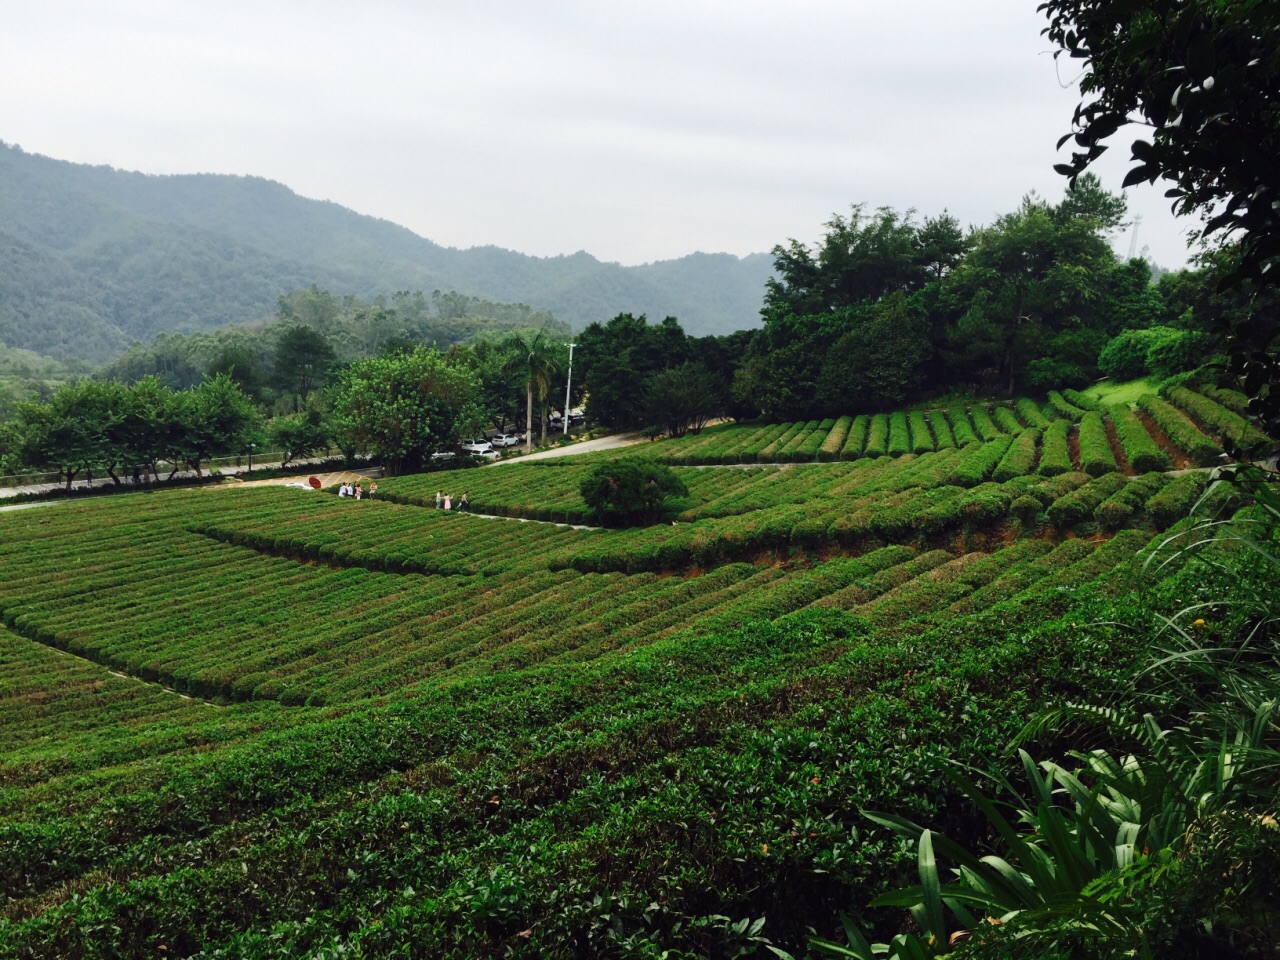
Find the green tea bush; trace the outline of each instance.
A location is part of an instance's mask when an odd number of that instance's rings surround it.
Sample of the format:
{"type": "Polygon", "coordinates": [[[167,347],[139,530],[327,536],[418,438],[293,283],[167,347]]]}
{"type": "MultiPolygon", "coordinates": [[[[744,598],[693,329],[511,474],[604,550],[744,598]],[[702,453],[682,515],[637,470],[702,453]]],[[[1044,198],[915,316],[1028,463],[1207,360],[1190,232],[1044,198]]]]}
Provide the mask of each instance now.
{"type": "Polygon", "coordinates": [[[1017,435],[1023,428],[1014,412],[1004,405],[995,406],[992,416],[997,427],[1005,433],[1011,435],[1017,435]]]}
{"type": "Polygon", "coordinates": [[[929,415],[928,419],[929,425],[935,438],[937,450],[953,449],[956,445],[951,429],[943,413],[938,410],[929,415]]]}
{"type": "Polygon", "coordinates": [[[850,425],[848,435],[840,452],[840,460],[854,460],[863,454],[867,435],[869,418],[865,415],[857,415],[850,425]]]}
{"type": "Polygon", "coordinates": [[[1248,415],[1248,396],[1236,390],[1206,385],[1201,388],[1201,392],[1221,405],[1242,416],[1248,415]]]}
{"type": "Polygon", "coordinates": [[[947,416],[952,426],[954,439],[956,447],[963,447],[977,440],[978,438],[972,427],[964,406],[957,405],[947,409],[947,416]]]}
{"type": "Polygon", "coordinates": [[[1152,394],[1140,398],[1138,404],[1164,432],[1172,443],[1185,453],[1192,462],[1201,467],[1220,461],[1221,447],[1207,436],[1178,409],[1156,395],[1152,394]]]}
{"type": "Polygon", "coordinates": [[[1043,413],[1038,404],[1028,397],[1023,397],[1016,400],[1015,407],[1018,415],[1028,426],[1041,429],[1047,427],[1050,421],[1043,413]]]}
{"type": "Polygon", "coordinates": [[[974,405],[969,412],[975,431],[980,439],[987,442],[999,439],[1005,434],[996,426],[986,408],[980,405],[974,405]]]}
{"type": "Polygon", "coordinates": [[[1095,510],[1105,499],[1123,487],[1127,481],[1123,475],[1118,473],[1110,473],[1097,478],[1084,486],[1055,500],[1047,509],[1047,518],[1055,527],[1066,529],[1092,518],[1095,510]]]}
{"type": "Polygon", "coordinates": [[[889,417],[884,414],[876,414],[871,417],[863,455],[869,457],[878,457],[886,455],[889,441],[889,417]]]}
{"type": "Polygon", "coordinates": [[[970,444],[961,451],[960,460],[953,467],[947,479],[948,484],[968,487],[975,486],[988,478],[1008,450],[1011,440],[1006,436],[990,442],[970,444]]]}
{"type": "Polygon", "coordinates": [[[1115,471],[1118,467],[1110,445],[1101,412],[1089,411],[1081,420],[1079,430],[1079,444],[1081,467],[1088,474],[1095,477],[1115,471]]]}
{"type": "Polygon", "coordinates": [[[1199,421],[1233,443],[1247,454],[1265,449],[1270,443],[1269,439],[1249,421],[1210,398],[1183,387],[1178,387],[1169,391],[1169,399],[1176,405],[1193,416],[1199,421]]]}
{"type": "Polygon", "coordinates": [[[1124,405],[1110,407],[1109,413],[1116,432],[1117,438],[1131,467],[1136,474],[1171,469],[1172,463],[1167,454],[1161,450],[1145,427],[1133,411],[1124,405]]]}
{"type": "Polygon", "coordinates": [[[1144,509],[1146,502],[1169,482],[1169,478],[1162,473],[1144,473],[1135,478],[1105,499],[1095,508],[1094,515],[1102,529],[1110,531],[1118,530],[1144,509]]]}
{"type": "Polygon", "coordinates": [[[819,449],[817,456],[820,461],[829,462],[839,459],[841,452],[845,445],[853,422],[853,417],[847,415],[839,418],[835,421],[819,449]]]}
{"type": "Polygon", "coordinates": [[[1071,427],[1071,420],[1055,420],[1043,431],[1043,447],[1037,473],[1047,478],[1071,471],[1073,467],[1069,452],[1068,433],[1071,427]]]}
{"type": "Polygon", "coordinates": [[[912,445],[907,416],[904,412],[898,411],[891,414],[889,418],[889,438],[886,452],[893,457],[899,457],[912,452],[912,445]]]}
{"type": "Polygon", "coordinates": [[[1076,390],[1069,388],[1065,388],[1062,392],[1066,400],[1079,409],[1086,411],[1103,411],[1102,405],[1099,401],[1095,400],[1076,390]]]}
{"type": "Polygon", "coordinates": [[[1014,439],[993,473],[992,479],[999,483],[1032,473],[1036,463],[1036,452],[1041,433],[1039,429],[1030,428],[1021,431],[1014,439]]]}
{"type": "Polygon", "coordinates": [[[911,440],[911,452],[918,454],[934,451],[936,448],[934,439],[930,431],[929,425],[922,411],[912,411],[908,418],[911,440]]]}
{"type": "Polygon", "coordinates": [[[1060,392],[1051,390],[1048,394],[1048,400],[1051,407],[1057,415],[1078,423],[1082,418],[1085,411],[1069,401],[1060,392]]]}

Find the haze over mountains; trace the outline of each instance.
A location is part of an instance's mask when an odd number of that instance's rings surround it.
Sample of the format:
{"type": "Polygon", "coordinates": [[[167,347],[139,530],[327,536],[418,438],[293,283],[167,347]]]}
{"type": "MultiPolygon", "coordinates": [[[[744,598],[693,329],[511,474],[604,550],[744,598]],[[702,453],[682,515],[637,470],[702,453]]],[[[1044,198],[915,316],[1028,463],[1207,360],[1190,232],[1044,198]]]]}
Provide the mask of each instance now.
{"type": "Polygon", "coordinates": [[[765,279],[772,274],[772,256],[695,253],[680,259],[630,267],[602,262],[585,253],[542,259],[495,247],[446,248],[393,223],[360,214],[330,202],[302,198],[281,184],[255,177],[200,174],[156,176],[53,160],[0,142],[0,342],[56,357],[78,357],[94,362],[108,361],[135,340],[148,341],[158,333],[205,330],[273,315],[280,295],[313,284],[335,293],[370,297],[402,290],[447,290],[548,310],[577,329],[623,312],[676,316],[691,335],[719,334],[757,326],[765,279]]]}

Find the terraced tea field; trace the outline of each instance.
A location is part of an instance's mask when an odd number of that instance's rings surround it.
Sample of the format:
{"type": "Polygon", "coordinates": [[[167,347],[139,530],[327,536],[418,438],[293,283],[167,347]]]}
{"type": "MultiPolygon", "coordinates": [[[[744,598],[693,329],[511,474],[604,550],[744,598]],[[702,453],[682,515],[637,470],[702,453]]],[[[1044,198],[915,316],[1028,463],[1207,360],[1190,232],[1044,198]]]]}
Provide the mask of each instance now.
{"type": "MultiPolygon", "coordinates": [[[[161,956],[566,956],[751,955],[767,941],[799,955],[809,928],[832,931],[840,911],[868,901],[911,853],[857,813],[867,804],[924,819],[947,805],[951,789],[921,775],[947,756],[970,762],[999,753],[1035,702],[1117,687],[1137,650],[1131,628],[1208,582],[1202,573],[1144,563],[1207,488],[1205,475],[1161,472],[1197,455],[1190,430],[1244,433],[1201,393],[1134,410],[1085,410],[1061,395],[1054,402],[770,426],[736,425],[626,451],[672,462],[691,492],[673,523],[637,530],[572,529],[555,523],[588,521],[575,491],[596,456],[385,480],[374,502],[284,488],[208,489],[139,494],[0,515],[0,956],[36,957],[161,956]],[[521,523],[433,510],[434,491],[443,487],[489,515],[556,521],[521,523]]],[[[1245,505],[1219,487],[1212,499],[1224,513],[1245,505]]]]}

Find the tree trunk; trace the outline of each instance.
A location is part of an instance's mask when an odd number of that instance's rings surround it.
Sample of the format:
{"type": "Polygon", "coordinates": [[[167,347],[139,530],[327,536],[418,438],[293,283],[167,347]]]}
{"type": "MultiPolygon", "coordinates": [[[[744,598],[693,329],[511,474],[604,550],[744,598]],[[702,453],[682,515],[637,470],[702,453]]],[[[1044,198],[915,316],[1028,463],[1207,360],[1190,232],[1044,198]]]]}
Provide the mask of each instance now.
{"type": "Polygon", "coordinates": [[[527,406],[526,429],[526,452],[531,452],[533,433],[532,427],[533,423],[533,386],[532,379],[527,380],[527,406]]]}

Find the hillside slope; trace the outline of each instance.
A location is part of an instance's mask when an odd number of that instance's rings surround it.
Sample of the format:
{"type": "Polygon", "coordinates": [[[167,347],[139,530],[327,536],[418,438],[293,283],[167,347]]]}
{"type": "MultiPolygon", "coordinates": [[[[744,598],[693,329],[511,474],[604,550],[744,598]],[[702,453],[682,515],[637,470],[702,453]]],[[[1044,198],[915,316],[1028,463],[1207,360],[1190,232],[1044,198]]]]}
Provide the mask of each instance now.
{"type": "Polygon", "coordinates": [[[490,246],[461,250],[438,245],[388,221],[358,214],[334,203],[302,198],[281,184],[254,177],[207,175],[153,176],[54,160],[3,144],[0,155],[0,342],[55,356],[79,356],[96,362],[111,358],[135,339],[147,340],[162,330],[189,332],[253,319],[274,312],[278,295],[313,284],[337,293],[368,297],[397,290],[449,290],[548,310],[577,327],[624,312],[678,316],[691,334],[725,333],[759,324],[757,313],[771,262],[768,255],[693,254],[678,260],[633,267],[604,263],[585,253],[541,259],[490,246]]]}

